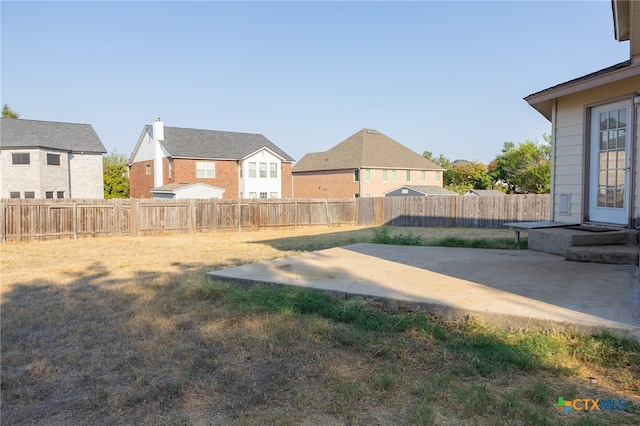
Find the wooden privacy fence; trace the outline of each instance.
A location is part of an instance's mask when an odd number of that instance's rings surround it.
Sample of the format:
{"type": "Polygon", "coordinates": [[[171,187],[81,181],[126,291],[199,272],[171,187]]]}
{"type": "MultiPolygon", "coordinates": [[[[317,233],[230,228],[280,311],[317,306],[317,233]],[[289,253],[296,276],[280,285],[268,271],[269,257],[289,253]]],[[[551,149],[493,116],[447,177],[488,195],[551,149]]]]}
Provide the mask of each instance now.
{"type": "Polygon", "coordinates": [[[105,235],[121,236],[126,235],[135,236],[162,233],[190,233],[209,230],[230,230],[257,229],[265,227],[281,227],[355,225],[357,221],[357,207],[354,199],[327,199],[227,200],[210,199],[168,200],[127,199],[97,200],[72,199],[62,200],[47,200],[1,199],[0,204],[2,242],[17,240],[90,237],[105,235]]]}
{"type": "Polygon", "coordinates": [[[129,199],[99,200],[72,199],[60,200],[0,199],[0,214],[2,241],[62,238],[77,238],[107,235],[120,236],[129,235],[136,236],[161,233],[189,233],[213,230],[240,230],[266,228],[290,228],[314,226],[376,225],[440,227],[501,228],[505,222],[549,220],[550,196],[545,195],[476,196],[453,196],[364,198],[352,199],[261,199],[225,200],[211,199],[165,200],[129,199]]]}

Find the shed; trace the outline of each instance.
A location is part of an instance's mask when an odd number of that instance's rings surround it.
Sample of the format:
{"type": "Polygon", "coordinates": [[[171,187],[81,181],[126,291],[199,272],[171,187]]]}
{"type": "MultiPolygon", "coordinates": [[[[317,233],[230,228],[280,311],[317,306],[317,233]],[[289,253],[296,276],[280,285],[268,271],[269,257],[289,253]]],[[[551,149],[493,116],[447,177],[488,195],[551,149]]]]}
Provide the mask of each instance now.
{"type": "Polygon", "coordinates": [[[225,189],[202,183],[194,182],[196,183],[173,183],[151,189],[150,191],[155,199],[182,199],[201,198],[199,199],[215,198],[220,199],[225,191],[225,189]]]}
{"type": "Polygon", "coordinates": [[[437,186],[421,185],[404,185],[384,193],[384,197],[397,196],[433,196],[440,195],[453,196],[457,196],[458,193],[437,186]]]}

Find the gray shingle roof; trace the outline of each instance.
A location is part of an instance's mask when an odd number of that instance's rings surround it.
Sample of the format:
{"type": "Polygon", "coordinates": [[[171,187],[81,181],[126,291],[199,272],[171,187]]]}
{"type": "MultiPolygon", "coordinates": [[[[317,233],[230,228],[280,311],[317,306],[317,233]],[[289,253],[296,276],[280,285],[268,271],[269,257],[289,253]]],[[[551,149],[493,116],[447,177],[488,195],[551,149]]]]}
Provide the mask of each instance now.
{"type": "Polygon", "coordinates": [[[409,188],[422,193],[426,195],[448,195],[457,196],[459,193],[440,187],[436,186],[424,185],[404,185],[387,192],[384,194],[396,191],[402,188],[409,188]]]}
{"type": "Polygon", "coordinates": [[[18,119],[0,118],[0,149],[15,148],[47,148],[72,152],[106,153],[107,151],[91,125],[83,124],[18,119]]]}
{"type": "MultiPolygon", "coordinates": [[[[266,147],[282,157],[287,161],[295,161],[289,155],[261,134],[255,134],[223,131],[182,128],[164,126],[164,140],[160,142],[173,158],[196,158],[219,159],[241,159],[254,152],[266,147]]],[[[146,125],[147,130],[152,132],[152,125],[146,125]]]]}
{"type": "Polygon", "coordinates": [[[307,154],[293,167],[292,172],[298,172],[366,168],[383,168],[431,170],[445,170],[439,166],[378,131],[371,129],[363,129],[327,151],[307,154]]]}

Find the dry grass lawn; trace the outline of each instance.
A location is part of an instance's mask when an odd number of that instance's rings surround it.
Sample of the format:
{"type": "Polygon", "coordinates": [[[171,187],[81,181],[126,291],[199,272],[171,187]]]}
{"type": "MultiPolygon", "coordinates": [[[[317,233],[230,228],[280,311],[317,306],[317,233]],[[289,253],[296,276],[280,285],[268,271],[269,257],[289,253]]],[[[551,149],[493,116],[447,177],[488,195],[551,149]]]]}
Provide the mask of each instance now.
{"type": "MultiPolygon", "coordinates": [[[[249,232],[66,240],[5,244],[1,248],[1,423],[11,425],[140,424],[320,424],[564,424],[567,419],[574,424],[640,424],[637,409],[621,413],[596,413],[561,417],[552,406],[558,396],[617,398],[640,402],[640,366],[596,365],[570,353],[561,361],[552,353],[521,369],[498,369],[496,359],[483,369],[484,356],[455,337],[484,329],[442,324],[426,329],[411,327],[401,332],[378,332],[315,314],[301,314],[293,309],[268,310],[245,293],[229,290],[229,285],[208,283],[203,274],[208,271],[372,239],[372,229],[343,227],[249,232]]],[[[513,236],[510,231],[411,229],[428,241],[449,236],[495,238],[513,236]]],[[[535,351],[556,337],[499,335],[505,348],[513,341],[527,340],[535,351]]],[[[407,313],[409,319],[422,321],[417,313],[407,313]]]]}

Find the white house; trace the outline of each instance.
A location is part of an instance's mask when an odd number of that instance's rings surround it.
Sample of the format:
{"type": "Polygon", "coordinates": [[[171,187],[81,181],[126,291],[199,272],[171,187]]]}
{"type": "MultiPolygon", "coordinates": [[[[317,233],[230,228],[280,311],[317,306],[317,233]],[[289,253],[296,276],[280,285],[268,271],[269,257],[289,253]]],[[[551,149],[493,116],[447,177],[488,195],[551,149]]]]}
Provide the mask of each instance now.
{"type": "Polygon", "coordinates": [[[103,154],[107,152],[91,125],[82,124],[2,118],[0,124],[0,198],[103,198],[103,154]]]}

